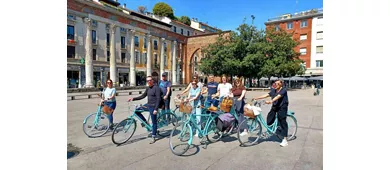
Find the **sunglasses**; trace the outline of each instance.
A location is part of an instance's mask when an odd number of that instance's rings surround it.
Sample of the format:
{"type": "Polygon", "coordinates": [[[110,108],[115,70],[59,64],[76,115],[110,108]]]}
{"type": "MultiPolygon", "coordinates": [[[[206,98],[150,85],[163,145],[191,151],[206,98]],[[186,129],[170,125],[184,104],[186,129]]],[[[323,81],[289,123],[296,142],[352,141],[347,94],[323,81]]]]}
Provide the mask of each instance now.
{"type": "Polygon", "coordinates": [[[153,80],[147,80],[147,82],[151,82],[153,80]]]}
{"type": "Polygon", "coordinates": [[[107,84],[112,84],[112,82],[107,82],[107,84]]]}

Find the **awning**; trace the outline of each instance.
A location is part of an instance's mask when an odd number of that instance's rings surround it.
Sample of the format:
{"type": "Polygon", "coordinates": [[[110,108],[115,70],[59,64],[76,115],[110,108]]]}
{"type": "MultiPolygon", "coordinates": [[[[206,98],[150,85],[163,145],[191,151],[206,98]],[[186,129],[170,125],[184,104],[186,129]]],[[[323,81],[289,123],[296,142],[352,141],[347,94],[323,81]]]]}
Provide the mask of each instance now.
{"type": "Polygon", "coordinates": [[[323,80],[323,76],[316,76],[318,77],[313,77],[307,78],[310,80],[321,80],[322,81],[323,80]]]}

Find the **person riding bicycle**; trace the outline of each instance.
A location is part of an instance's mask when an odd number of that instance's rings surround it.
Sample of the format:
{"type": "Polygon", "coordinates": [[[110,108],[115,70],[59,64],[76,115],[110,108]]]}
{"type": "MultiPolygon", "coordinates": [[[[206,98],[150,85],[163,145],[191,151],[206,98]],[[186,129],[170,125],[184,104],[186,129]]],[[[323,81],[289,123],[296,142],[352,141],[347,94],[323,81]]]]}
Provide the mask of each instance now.
{"type": "MultiPolygon", "coordinates": [[[[194,80],[191,84],[192,86],[189,92],[187,99],[188,102],[191,102],[192,110],[191,114],[195,114],[200,116],[196,116],[199,129],[200,128],[201,122],[201,115],[200,117],[201,111],[201,107],[200,109],[201,101],[200,103],[201,90],[198,86],[196,81],[194,80]]],[[[195,135],[196,136],[198,136],[199,133],[198,129],[195,135]]]]}
{"type": "Polygon", "coordinates": [[[204,92],[204,93],[208,93],[207,100],[206,98],[207,103],[211,103],[212,105],[216,107],[218,106],[218,102],[214,99],[213,100],[211,96],[217,93],[218,84],[219,83],[214,81],[214,75],[210,75],[209,77],[209,81],[207,85],[207,87],[204,92]]]}
{"type": "MultiPolygon", "coordinates": [[[[157,113],[159,108],[163,105],[162,96],[161,90],[159,86],[155,84],[152,78],[152,76],[148,76],[146,80],[148,85],[148,86],[145,91],[142,95],[134,98],[130,98],[129,97],[128,102],[132,101],[141,100],[145,98],[146,97],[148,97],[147,105],[152,119],[152,134],[151,139],[152,137],[150,144],[151,144],[155,143],[156,139],[157,127],[157,113]]],[[[140,117],[143,121],[147,122],[145,118],[141,113],[140,117]]]]}
{"type": "MultiPolygon", "coordinates": [[[[205,90],[203,90],[203,83],[199,82],[199,78],[197,74],[196,73],[193,77],[193,80],[195,80],[197,84],[197,85],[201,90],[201,94],[200,98],[201,102],[201,106],[203,103],[203,95],[201,95],[205,93],[205,90]]],[[[187,87],[182,93],[178,94],[178,96],[183,95],[188,92],[189,92],[190,88],[191,90],[192,84],[193,83],[189,83],[189,85],[187,87]]]]}
{"type": "Polygon", "coordinates": [[[272,125],[272,124],[275,120],[276,112],[278,115],[278,120],[280,124],[281,129],[280,130],[280,135],[284,137],[283,141],[280,144],[280,146],[284,147],[288,145],[287,138],[288,129],[288,125],[286,120],[287,116],[288,106],[289,102],[286,88],[283,88],[283,84],[282,80],[278,80],[275,82],[275,86],[276,84],[275,90],[271,90],[269,93],[259,97],[255,98],[254,99],[254,100],[263,99],[269,97],[271,97],[272,101],[266,101],[266,104],[271,104],[272,102],[272,107],[270,111],[267,116],[267,123],[268,125],[272,125]]]}
{"type": "MultiPolygon", "coordinates": [[[[235,80],[234,81],[234,87],[233,87],[229,96],[234,98],[233,99],[235,112],[236,112],[239,120],[238,121],[240,122],[238,122],[240,125],[243,120],[244,122],[244,107],[245,103],[244,98],[246,93],[246,89],[243,85],[241,79],[237,79],[235,80]]],[[[248,134],[248,128],[246,124],[245,123],[243,129],[245,130],[239,135],[243,136],[248,134]]]]}
{"type": "Polygon", "coordinates": [[[212,98],[218,97],[219,95],[220,99],[219,103],[222,103],[223,97],[225,97],[229,96],[230,92],[231,92],[232,86],[231,84],[227,82],[227,77],[228,76],[224,75],[222,77],[222,83],[218,84],[217,93],[213,95],[212,94],[212,98]]]}
{"type": "Polygon", "coordinates": [[[108,114],[108,117],[110,125],[109,128],[112,130],[114,126],[113,119],[113,114],[116,107],[116,99],[115,97],[116,93],[116,89],[111,86],[113,86],[112,81],[113,80],[109,79],[107,81],[106,79],[107,88],[104,89],[102,98],[101,103],[102,103],[107,106],[112,110],[111,114],[108,114]]]}

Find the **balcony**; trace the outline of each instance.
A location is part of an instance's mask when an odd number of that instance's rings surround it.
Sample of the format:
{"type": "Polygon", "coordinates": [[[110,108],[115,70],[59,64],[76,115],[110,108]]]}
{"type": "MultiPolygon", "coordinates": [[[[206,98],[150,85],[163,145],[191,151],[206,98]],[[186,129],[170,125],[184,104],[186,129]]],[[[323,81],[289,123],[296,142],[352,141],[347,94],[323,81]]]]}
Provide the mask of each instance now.
{"type": "Polygon", "coordinates": [[[289,19],[299,18],[300,17],[313,15],[318,14],[322,14],[323,12],[323,8],[317,8],[319,9],[314,9],[306,11],[299,12],[299,13],[283,15],[278,17],[268,19],[267,23],[268,22],[279,21],[289,19]]]}

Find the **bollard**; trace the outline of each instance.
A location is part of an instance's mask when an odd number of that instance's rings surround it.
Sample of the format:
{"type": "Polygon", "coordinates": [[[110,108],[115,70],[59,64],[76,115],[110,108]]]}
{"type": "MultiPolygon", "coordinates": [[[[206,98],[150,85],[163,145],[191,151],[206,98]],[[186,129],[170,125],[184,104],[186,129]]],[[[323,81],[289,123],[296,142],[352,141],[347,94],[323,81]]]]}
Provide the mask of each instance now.
{"type": "Polygon", "coordinates": [[[88,99],[92,98],[91,97],[91,95],[88,95],[88,99]]]}
{"type": "Polygon", "coordinates": [[[73,96],[71,96],[71,100],[74,100],[76,98],[73,96]]]}
{"type": "Polygon", "coordinates": [[[132,95],[132,92],[129,92],[129,95],[132,95]]]}

